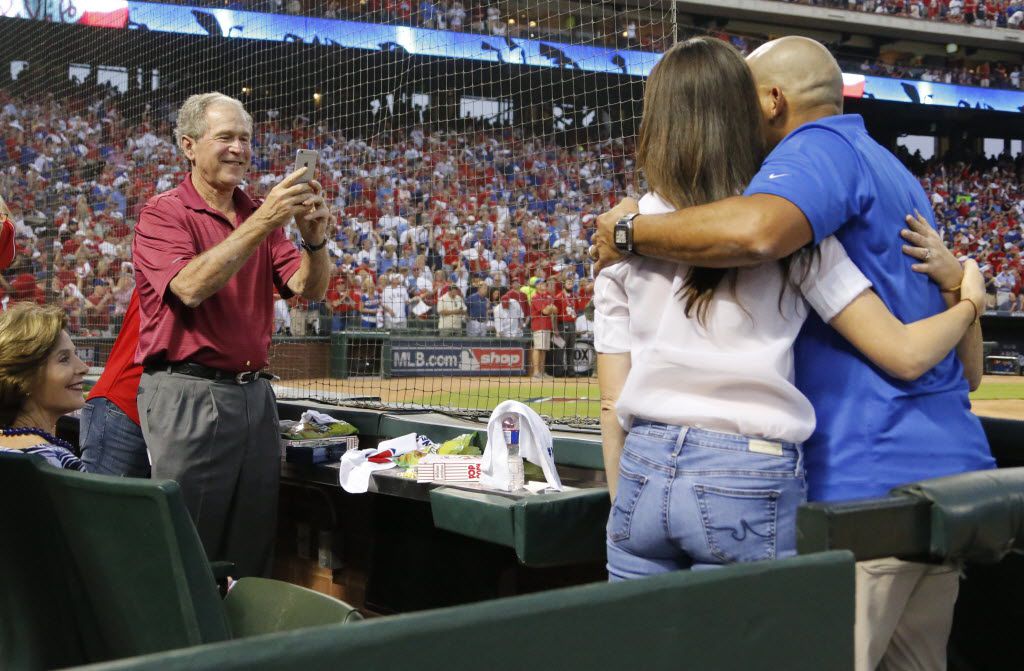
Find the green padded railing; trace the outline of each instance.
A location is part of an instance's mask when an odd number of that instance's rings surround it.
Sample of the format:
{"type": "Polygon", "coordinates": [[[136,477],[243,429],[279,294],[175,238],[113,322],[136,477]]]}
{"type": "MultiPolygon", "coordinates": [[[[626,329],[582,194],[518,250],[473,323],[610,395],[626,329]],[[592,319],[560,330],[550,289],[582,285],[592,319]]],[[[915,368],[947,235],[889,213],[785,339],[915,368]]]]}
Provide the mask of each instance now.
{"type": "Polygon", "coordinates": [[[260,637],[92,667],[93,671],[239,671],[365,669],[407,669],[448,671],[459,668],[485,668],[489,671],[518,671],[528,668],[567,670],[626,669],[689,671],[754,671],[776,669],[791,671],[850,671],[853,667],[854,569],[851,554],[840,552],[730,566],[713,571],[677,571],[646,579],[613,584],[599,583],[410,614],[260,637]]]}

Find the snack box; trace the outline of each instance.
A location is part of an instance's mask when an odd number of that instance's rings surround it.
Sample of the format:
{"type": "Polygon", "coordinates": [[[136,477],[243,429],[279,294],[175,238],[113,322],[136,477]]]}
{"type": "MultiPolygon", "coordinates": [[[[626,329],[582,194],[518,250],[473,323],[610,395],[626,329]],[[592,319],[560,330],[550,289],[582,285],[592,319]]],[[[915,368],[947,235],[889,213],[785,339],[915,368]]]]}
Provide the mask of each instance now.
{"type": "Polygon", "coordinates": [[[350,435],[325,438],[290,440],[284,440],[285,460],[290,463],[305,465],[313,465],[339,461],[344,453],[350,449],[359,449],[358,435],[350,435]]]}
{"type": "Polygon", "coordinates": [[[416,477],[418,482],[480,483],[482,456],[456,455],[427,455],[416,464],[416,477]]]}

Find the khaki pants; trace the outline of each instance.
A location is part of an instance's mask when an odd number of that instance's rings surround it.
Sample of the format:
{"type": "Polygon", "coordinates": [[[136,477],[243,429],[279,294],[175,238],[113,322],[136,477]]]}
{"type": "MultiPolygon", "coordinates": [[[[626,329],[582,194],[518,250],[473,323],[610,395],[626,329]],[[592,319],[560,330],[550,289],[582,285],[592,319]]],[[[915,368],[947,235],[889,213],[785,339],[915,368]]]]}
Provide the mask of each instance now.
{"type": "Polygon", "coordinates": [[[293,336],[305,336],[307,328],[307,310],[300,308],[291,308],[290,312],[291,322],[291,331],[293,336]]]}
{"type": "Polygon", "coordinates": [[[959,572],[951,566],[916,563],[887,558],[856,563],[855,670],[863,671],[944,671],[946,667],[946,649],[952,623],[953,611],[959,588],[959,572]]]}

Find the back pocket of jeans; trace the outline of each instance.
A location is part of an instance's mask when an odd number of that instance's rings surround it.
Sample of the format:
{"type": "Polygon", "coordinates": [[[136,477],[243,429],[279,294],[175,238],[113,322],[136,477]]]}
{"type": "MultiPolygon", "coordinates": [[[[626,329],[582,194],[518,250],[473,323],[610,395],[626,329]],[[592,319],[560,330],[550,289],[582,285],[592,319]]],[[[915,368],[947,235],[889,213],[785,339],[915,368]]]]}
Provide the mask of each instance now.
{"type": "Polygon", "coordinates": [[[610,513],[607,531],[609,541],[618,542],[626,540],[630,537],[630,530],[632,518],[637,506],[638,501],[648,481],[646,476],[633,473],[620,467],[618,485],[615,500],[610,513]]]}
{"type": "Polygon", "coordinates": [[[777,507],[780,494],[779,490],[730,488],[695,484],[693,488],[698,502],[705,534],[710,553],[722,563],[745,562],[774,559],[776,555],[777,507]]]}

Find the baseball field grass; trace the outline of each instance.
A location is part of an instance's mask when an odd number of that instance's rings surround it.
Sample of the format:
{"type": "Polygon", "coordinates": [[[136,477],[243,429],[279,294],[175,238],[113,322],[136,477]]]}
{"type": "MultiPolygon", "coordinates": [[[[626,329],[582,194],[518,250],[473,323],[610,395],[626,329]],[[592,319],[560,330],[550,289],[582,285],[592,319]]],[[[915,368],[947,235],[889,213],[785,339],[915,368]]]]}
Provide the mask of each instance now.
{"type": "MultiPolygon", "coordinates": [[[[386,404],[396,406],[489,411],[502,401],[512,399],[524,402],[540,414],[556,419],[577,418],[592,422],[598,418],[600,410],[599,391],[596,378],[551,378],[537,379],[518,377],[446,377],[426,377],[382,379],[378,377],[356,377],[343,380],[326,378],[287,381],[282,383],[294,396],[315,398],[335,394],[377,399],[386,404]]],[[[1010,376],[986,376],[980,388],[971,394],[972,407],[977,414],[1024,419],[1024,377],[1010,376]]]]}
{"type": "Polygon", "coordinates": [[[979,389],[971,393],[970,397],[972,401],[1003,400],[1024,400],[1024,384],[1018,381],[1001,381],[1001,378],[993,376],[987,376],[979,389]]]}

